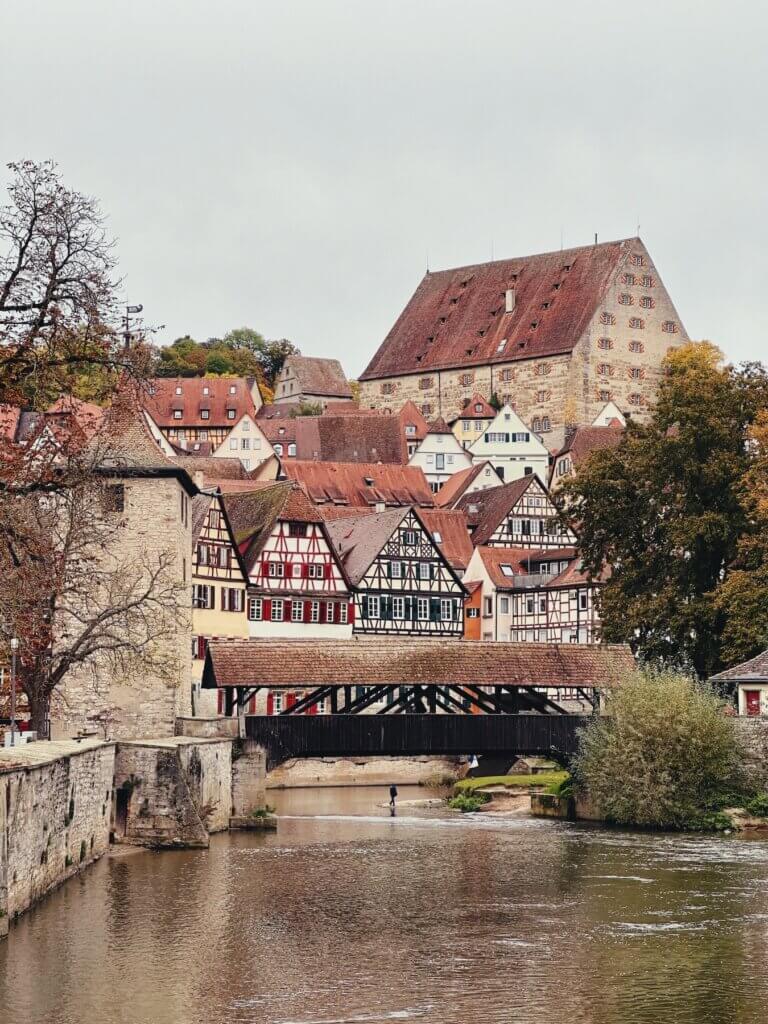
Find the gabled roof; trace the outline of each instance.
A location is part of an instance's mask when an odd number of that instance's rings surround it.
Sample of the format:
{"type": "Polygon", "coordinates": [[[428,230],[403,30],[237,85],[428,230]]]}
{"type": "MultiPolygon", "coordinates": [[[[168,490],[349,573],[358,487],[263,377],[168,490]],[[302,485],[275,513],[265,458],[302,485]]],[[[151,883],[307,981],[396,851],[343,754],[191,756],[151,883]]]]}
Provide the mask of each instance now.
{"type": "Polygon", "coordinates": [[[492,464],[487,460],[476,463],[466,469],[453,474],[443,485],[435,496],[436,504],[440,507],[454,507],[481,473],[488,467],[492,470],[497,485],[501,485],[501,481],[492,464]]]}
{"type": "Polygon", "coordinates": [[[497,410],[486,401],[480,393],[475,393],[468,402],[463,405],[461,411],[448,422],[453,424],[459,420],[488,419],[493,420],[497,414],[497,410]]]}
{"type": "MultiPolygon", "coordinates": [[[[469,450],[477,456],[490,446],[501,443],[513,445],[523,445],[537,449],[539,454],[549,456],[549,452],[541,439],[510,405],[506,404],[496,413],[492,422],[476,437],[469,450]],[[486,437],[494,434],[528,434],[528,441],[486,441],[486,437]]],[[[537,453],[532,451],[528,454],[534,458],[537,453]]]]}
{"type": "Polygon", "coordinates": [[[428,434],[452,434],[451,430],[444,418],[440,416],[428,424],[428,434]]]}
{"type": "Polygon", "coordinates": [[[622,674],[636,666],[629,646],[601,644],[554,644],[432,639],[399,636],[394,643],[391,637],[342,640],[280,638],[213,640],[208,645],[203,681],[203,687],[260,686],[282,687],[361,684],[374,685],[430,684],[435,685],[494,685],[607,688],[619,682],[622,674]]]}
{"type": "Polygon", "coordinates": [[[366,514],[352,518],[336,520],[327,524],[328,534],[352,584],[358,585],[373,561],[410,510],[408,507],[390,509],[381,513],[366,514]]]}
{"type": "Polygon", "coordinates": [[[298,381],[301,392],[306,394],[351,399],[352,393],[340,362],[335,359],[291,355],[286,358],[283,369],[292,371],[298,381]]]}
{"type": "Polygon", "coordinates": [[[593,451],[617,447],[626,433],[622,426],[582,426],[576,428],[568,435],[562,448],[558,451],[556,458],[570,453],[573,466],[579,466],[593,451]]]}
{"type": "Polygon", "coordinates": [[[314,507],[301,487],[290,482],[277,482],[245,493],[224,494],[222,499],[230,521],[236,545],[242,554],[247,571],[251,570],[278,521],[292,521],[323,524],[322,518],[314,507]]]}
{"type": "Polygon", "coordinates": [[[768,650],[766,650],[751,659],[736,665],[711,677],[711,681],[724,682],[744,682],[749,683],[768,682],[768,650]]]}
{"type": "Polygon", "coordinates": [[[191,474],[196,473],[202,473],[207,477],[222,479],[253,480],[252,471],[246,470],[239,458],[225,458],[199,455],[185,452],[172,460],[191,474]]]}
{"type": "Polygon", "coordinates": [[[262,430],[264,429],[262,420],[290,419],[294,418],[301,407],[301,403],[297,401],[295,402],[273,403],[268,403],[261,406],[257,413],[256,417],[262,430]]]}
{"type": "Polygon", "coordinates": [[[434,497],[422,470],[418,467],[403,466],[387,464],[318,462],[297,460],[284,462],[283,470],[287,477],[302,484],[313,501],[321,506],[327,503],[369,508],[379,503],[394,506],[416,505],[434,507],[434,497]]]}
{"type": "Polygon", "coordinates": [[[80,431],[84,440],[88,440],[100,429],[105,413],[105,409],[95,404],[81,400],[71,395],[63,395],[45,411],[46,422],[51,419],[63,426],[75,425],[80,431]]]}
{"type": "Polygon", "coordinates": [[[540,483],[533,473],[519,479],[500,486],[465,494],[455,506],[466,514],[469,526],[474,528],[471,535],[474,546],[485,545],[535,480],[540,483]]]}
{"type": "Polygon", "coordinates": [[[531,566],[535,563],[543,561],[569,561],[567,569],[540,582],[540,586],[548,588],[586,583],[589,577],[579,568],[580,562],[577,550],[573,546],[532,551],[527,549],[480,546],[476,549],[490,579],[498,589],[511,590],[520,589],[520,579],[531,575],[531,566]]]}
{"type": "Polygon", "coordinates": [[[247,583],[247,571],[234,537],[234,532],[224,503],[219,493],[208,490],[202,490],[191,499],[191,524],[193,549],[199,539],[209,513],[210,508],[214,504],[221,514],[227,531],[228,537],[244,579],[247,583]]]}
{"type": "Polygon", "coordinates": [[[611,242],[427,273],[360,379],[367,380],[411,373],[428,374],[431,370],[475,366],[570,352],[586,330],[611,282],[632,251],[645,251],[639,238],[611,242]],[[504,299],[509,288],[514,292],[514,310],[507,314],[504,299]]]}
{"type": "Polygon", "coordinates": [[[252,392],[256,385],[252,378],[219,377],[157,378],[149,382],[149,389],[142,394],[141,401],[158,427],[183,427],[209,428],[226,426],[229,430],[246,412],[256,418],[256,406],[252,392]],[[182,414],[180,420],[173,417],[177,409],[182,414]],[[210,415],[204,419],[201,414],[206,409],[210,415]],[[227,417],[230,410],[235,410],[234,418],[227,417]],[[230,388],[235,388],[235,394],[230,394],[230,388]],[[176,394],[177,389],[181,389],[181,395],[176,394]],[[209,394],[203,394],[207,387],[209,394]]]}
{"type": "Polygon", "coordinates": [[[407,435],[408,440],[422,440],[426,435],[428,429],[428,425],[426,419],[414,403],[409,399],[401,408],[397,414],[403,430],[408,426],[415,427],[414,432],[407,435]]]}
{"type": "Polygon", "coordinates": [[[444,509],[422,509],[419,514],[424,524],[450,566],[461,573],[467,568],[473,552],[473,544],[468,532],[466,516],[463,512],[444,509]]]}

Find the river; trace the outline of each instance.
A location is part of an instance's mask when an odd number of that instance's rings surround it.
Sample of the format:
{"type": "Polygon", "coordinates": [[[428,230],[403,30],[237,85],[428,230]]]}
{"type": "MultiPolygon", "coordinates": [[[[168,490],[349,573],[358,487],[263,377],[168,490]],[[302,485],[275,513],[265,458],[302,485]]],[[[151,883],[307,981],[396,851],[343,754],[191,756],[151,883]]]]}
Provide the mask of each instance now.
{"type": "Polygon", "coordinates": [[[277,834],[234,833],[215,836],[208,851],[118,852],[69,882],[13,925],[8,941],[0,946],[0,1021],[21,1024],[362,1024],[404,1021],[429,1024],[543,1024],[578,1021],[593,1024],[762,1024],[768,1015],[768,841],[731,837],[710,838],[639,834],[527,818],[453,817],[448,811],[409,808],[402,800],[425,795],[401,786],[401,805],[397,818],[388,817],[385,789],[299,790],[271,794],[283,816],[277,834]]]}

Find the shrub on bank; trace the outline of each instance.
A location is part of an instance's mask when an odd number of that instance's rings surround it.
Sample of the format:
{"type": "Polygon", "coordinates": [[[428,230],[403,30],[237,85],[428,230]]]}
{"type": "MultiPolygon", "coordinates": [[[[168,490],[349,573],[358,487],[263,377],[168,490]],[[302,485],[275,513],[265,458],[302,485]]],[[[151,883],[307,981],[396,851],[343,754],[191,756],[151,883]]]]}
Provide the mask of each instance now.
{"type": "Polygon", "coordinates": [[[447,803],[450,808],[461,811],[463,813],[475,812],[481,807],[490,801],[491,797],[485,793],[478,793],[468,794],[462,792],[448,799],[447,803]]]}
{"type": "Polygon", "coordinates": [[[488,776],[487,777],[467,778],[460,781],[455,786],[456,792],[466,792],[470,793],[479,788],[490,786],[519,787],[523,788],[544,786],[548,787],[556,784],[568,778],[568,773],[564,771],[525,775],[488,776]]]}
{"type": "Polygon", "coordinates": [[[724,704],[712,691],[683,674],[672,672],[653,673],[637,671],[622,679],[611,694],[607,715],[594,718],[582,733],[574,770],[579,787],[587,791],[595,805],[607,819],[620,824],[672,828],[715,828],[726,827],[719,812],[726,793],[730,802],[734,793],[744,793],[739,778],[739,749],[733,720],[723,714],[724,704]]]}

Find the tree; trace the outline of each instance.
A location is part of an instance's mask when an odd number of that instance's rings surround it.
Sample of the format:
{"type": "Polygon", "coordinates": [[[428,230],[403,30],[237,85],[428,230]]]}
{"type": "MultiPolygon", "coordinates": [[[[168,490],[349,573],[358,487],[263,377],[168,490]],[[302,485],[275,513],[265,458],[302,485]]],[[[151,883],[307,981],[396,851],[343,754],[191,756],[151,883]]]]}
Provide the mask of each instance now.
{"type": "Polygon", "coordinates": [[[691,670],[704,677],[722,668],[721,637],[726,616],[715,595],[737,553],[739,540],[747,527],[747,517],[739,497],[739,485],[748,464],[745,433],[757,414],[764,375],[720,366],[720,353],[708,343],[685,345],[668,356],[655,407],[647,427],[631,421],[619,447],[595,452],[560,494],[580,537],[580,545],[586,569],[596,578],[610,566],[610,575],[601,592],[602,639],[629,643],[644,660],[691,670]]]}
{"type": "Polygon", "coordinates": [[[114,389],[119,373],[146,369],[146,351],[142,345],[127,351],[120,336],[113,246],[104,229],[102,216],[96,201],[64,186],[55,163],[24,161],[8,164],[13,176],[9,189],[10,203],[0,210],[0,402],[44,408],[62,392],[73,393],[83,376],[92,374],[100,384],[98,397],[106,397],[114,389]]]}
{"type": "Polygon", "coordinates": [[[489,400],[489,404],[496,412],[500,411],[503,406],[500,398],[497,392],[493,391],[489,400]]]}
{"type": "Polygon", "coordinates": [[[259,332],[247,327],[242,327],[228,331],[222,340],[225,346],[236,349],[246,349],[258,357],[262,355],[266,349],[268,343],[265,339],[259,332]]]}
{"type": "Polygon", "coordinates": [[[732,719],[723,714],[723,702],[689,677],[671,672],[655,673],[636,672],[618,681],[610,696],[607,716],[595,716],[581,735],[579,752],[573,766],[577,781],[607,818],[621,824],[660,827],[695,827],[704,813],[717,806],[726,791],[739,787],[739,749],[732,719]]]}
{"type": "Polygon", "coordinates": [[[739,495],[747,521],[746,531],[739,541],[736,557],[728,574],[716,591],[716,604],[725,621],[722,639],[724,662],[734,664],[752,657],[768,648],[768,409],[760,411],[749,433],[749,464],[740,484],[739,495]]]}
{"type": "Polygon", "coordinates": [[[180,608],[180,586],[171,573],[171,558],[117,557],[115,540],[120,529],[120,485],[98,477],[84,464],[81,481],[49,497],[37,491],[27,496],[0,497],[3,525],[0,547],[0,570],[4,584],[0,590],[0,650],[7,654],[11,637],[20,637],[18,679],[29,705],[32,727],[45,736],[51,697],[74,668],[91,669],[94,673],[117,672],[125,678],[136,672],[166,670],[158,655],[158,643],[175,626],[180,608]]]}

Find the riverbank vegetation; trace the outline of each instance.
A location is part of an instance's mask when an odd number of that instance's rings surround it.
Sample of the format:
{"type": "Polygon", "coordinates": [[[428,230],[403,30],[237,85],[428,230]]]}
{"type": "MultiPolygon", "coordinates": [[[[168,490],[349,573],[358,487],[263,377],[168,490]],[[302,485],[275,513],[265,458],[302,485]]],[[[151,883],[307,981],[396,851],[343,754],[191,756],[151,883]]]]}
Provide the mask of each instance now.
{"type": "Polygon", "coordinates": [[[454,796],[447,799],[447,805],[452,809],[461,811],[463,813],[469,813],[477,811],[491,800],[491,795],[482,792],[470,793],[460,792],[454,796]]]}
{"type": "MultiPolygon", "coordinates": [[[[621,680],[610,696],[608,715],[594,718],[581,735],[580,748],[573,766],[577,788],[586,793],[606,820],[619,824],[660,828],[707,830],[728,828],[731,820],[722,812],[727,808],[751,806],[763,807],[762,797],[743,775],[743,760],[733,719],[725,713],[724,701],[709,688],[678,672],[636,672],[621,680]]],[[[763,809],[768,810],[768,796],[763,809]]]]}
{"type": "Polygon", "coordinates": [[[455,788],[457,794],[473,794],[478,790],[493,786],[501,786],[505,788],[520,788],[543,787],[547,789],[564,781],[569,777],[566,771],[558,772],[554,771],[538,774],[491,776],[472,778],[466,778],[456,783],[455,788]]]}

